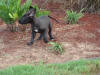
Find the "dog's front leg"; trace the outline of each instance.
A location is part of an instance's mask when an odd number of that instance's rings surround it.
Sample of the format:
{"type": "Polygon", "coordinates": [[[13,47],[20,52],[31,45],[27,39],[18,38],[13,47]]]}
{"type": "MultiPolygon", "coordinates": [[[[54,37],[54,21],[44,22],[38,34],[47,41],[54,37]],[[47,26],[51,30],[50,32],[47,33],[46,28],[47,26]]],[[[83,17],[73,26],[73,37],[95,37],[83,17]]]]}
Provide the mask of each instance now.
{"type": "Polygon", "coordinates": [[[36,31],[35,33],[33,29],[32,30],[32,34],[30,42],[26,43],[29,45],[32,45],[34,43],[34,39],[36,35],[36,31]]]}
{"type": "Polygon", "coordinates": [[[41,40],[43,36],[43,33],[40,33],[40,38],[39,36],[37,40],[41,40]]]}

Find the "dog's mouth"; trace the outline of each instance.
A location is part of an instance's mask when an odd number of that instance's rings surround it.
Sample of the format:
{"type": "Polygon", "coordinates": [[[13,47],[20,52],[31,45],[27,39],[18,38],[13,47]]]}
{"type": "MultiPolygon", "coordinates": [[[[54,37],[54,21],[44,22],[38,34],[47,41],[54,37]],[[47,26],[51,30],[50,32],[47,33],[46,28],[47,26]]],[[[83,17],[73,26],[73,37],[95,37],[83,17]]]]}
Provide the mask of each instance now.
{"type": "Polygon", "coordinates": [[[25,23],[20,20],[19,21],[18,20],[19,24],[27,24],[25,23]]]}

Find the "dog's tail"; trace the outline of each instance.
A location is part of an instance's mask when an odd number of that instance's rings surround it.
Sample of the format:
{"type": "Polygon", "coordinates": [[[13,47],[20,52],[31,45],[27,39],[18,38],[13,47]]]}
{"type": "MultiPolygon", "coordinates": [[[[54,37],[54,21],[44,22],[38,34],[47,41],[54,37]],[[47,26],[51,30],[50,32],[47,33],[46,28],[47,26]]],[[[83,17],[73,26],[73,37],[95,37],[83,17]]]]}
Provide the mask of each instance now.
{"type": "Polygon", "coordinates": [[[48,16],[48,17],[54,20],[58,23],[60,22],[58,21],[54,18],[49,15],[48,16]]]}

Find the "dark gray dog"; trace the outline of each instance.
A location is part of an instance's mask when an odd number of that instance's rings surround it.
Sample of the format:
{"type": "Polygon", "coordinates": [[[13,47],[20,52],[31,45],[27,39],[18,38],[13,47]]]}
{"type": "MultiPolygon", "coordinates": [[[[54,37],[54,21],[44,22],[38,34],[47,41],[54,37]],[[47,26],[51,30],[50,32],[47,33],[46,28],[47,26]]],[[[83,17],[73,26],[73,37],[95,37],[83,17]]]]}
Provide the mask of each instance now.
{"type": "Polygon", "coordinates": [[[24,13],[24,17],[23,15],[19,21],[20,24],[26,24],[30,23],[31,24],[32,32],[31,40],[28,44],[28,45],[32,45],[34,41],[34,39],[36,35],[36,33],[40,33],[40,37],[37,39],[40,40],[42,39],[42,36],[44,41],[46,44],[48,42],[47,35],[48,32],[49,36],[51,41],[53,38],[51,30],[52,32],[52,25],[50,21],[50,18],[56,20],[54,21],[59,22],[57,20],[50,16],[42,16],[39,18],[35,17],[36,9],[31,6],[30,6],[29,10],[25,15],[24,13]]]}

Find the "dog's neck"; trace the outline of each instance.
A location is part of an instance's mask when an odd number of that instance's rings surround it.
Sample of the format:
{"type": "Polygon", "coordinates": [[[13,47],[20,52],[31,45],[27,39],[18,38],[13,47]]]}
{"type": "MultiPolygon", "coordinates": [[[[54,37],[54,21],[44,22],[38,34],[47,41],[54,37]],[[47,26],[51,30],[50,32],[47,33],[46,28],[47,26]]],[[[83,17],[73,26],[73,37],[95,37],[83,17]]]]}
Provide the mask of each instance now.
{"type": "Polygon", "coordinates": [[[32,20],[31,24],[33,24],[34,26],[36,18],[37,17],[33,17],[32,20]]]}
{"type": "Polygon", "coordinates": [[[37,22],[37,17],[33,17],[32,19],[34,20],[31,22],[31,26],[34,27],[38,27],[37,22]]]}

